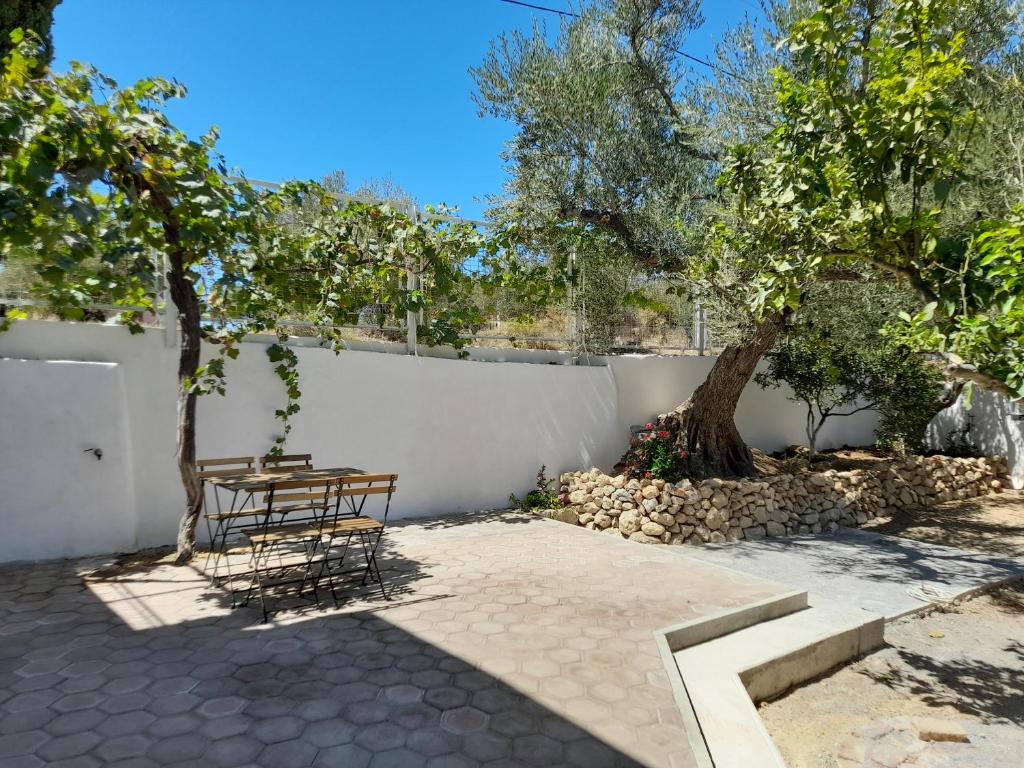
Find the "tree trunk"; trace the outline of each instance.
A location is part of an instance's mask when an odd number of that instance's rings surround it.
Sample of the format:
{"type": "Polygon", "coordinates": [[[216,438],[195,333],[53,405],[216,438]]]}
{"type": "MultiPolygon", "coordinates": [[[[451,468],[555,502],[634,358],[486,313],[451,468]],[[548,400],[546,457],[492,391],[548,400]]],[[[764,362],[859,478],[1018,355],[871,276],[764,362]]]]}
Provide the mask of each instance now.
{"type": "Polygon", "coordinates": [[[193,283],[188,274],[189,255],[187,247],[182,241],[180,223],[172,201],[163,190],[153,184],[144,176],[133,171],[129,175],[133,186],[140,196],[148,193],[153,206],[162,214],[162,228],[167,250],[167,266],[166,279],[172,301],[177,308],[180,344],[178,369],[177,426],[176,456],[179,472],[186,495],[186,505],[180,521],[176,541],[176,562],[181,565],[191,560],[195,547],[195,530],[203,505],[203,490],[195,465],[195,434],[197,395],[193,388],[199,368],[202,336],[200,302],[193,283]]]}
{"type": "Polygon", "coordinates": [[[170,268],[167,275],[171,296],[178,310],[180,343],[178,373],[177,436],[176,456],[180,475],[186,495],[186,507],[180,520],[176,543],[177,547],[176,563],[181,564],[189,561],[195,549],[195,530],[202,507],[202,486],[195,467],[195,434],[197,395],[190,386],[195,380],[200,361],[201,341],[200,311],[199,302],[192,283],[186,276],[182,260],[180,254],[170,256],[170,268]]]}
{"type": "Polygon", "coordinates": [[[695,478],[714,476],[739,477],[756,475],[751,452],[736,428],[734,418],[739,398],[752,377],[759,362],[774,344],[790,313],[789,311],[768,317],[756,327],[753,334],[741,343],[727,346],[717,359],[706,379],[693,393],[689,399],[661,420],[672,431],[676,431],[676,446],[686,453],[686,475],[695,478]]]}
{"type": "Polygon", "coordinates": [[[819,427],[815,427],[815,422],[813,406],[808,406],[808,410],[806,422],[806,432],[808,439],[808,455],[809,461],[813,461],[816,454],[816,438],[819,427]]]}

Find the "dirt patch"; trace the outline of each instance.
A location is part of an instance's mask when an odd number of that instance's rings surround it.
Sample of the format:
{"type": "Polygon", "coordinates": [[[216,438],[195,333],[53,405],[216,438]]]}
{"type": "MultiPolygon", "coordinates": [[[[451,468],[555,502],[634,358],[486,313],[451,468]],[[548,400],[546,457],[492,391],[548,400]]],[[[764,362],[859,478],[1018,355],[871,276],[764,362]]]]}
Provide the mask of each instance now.
{"type": "Polygon", "coordinates": [[[133,553],[122,553],[106,558],[99,562],[93,563],[86,561],[91,566],[82,571],[82,578],[94,581],[100,580],[115,579],[122,575],[130,573],[142,573],[162,565],[174,565],[176,559],[174,547],[165,546],[156,548],[143,549],[133,553]]]}
{"type": "Polygon", "coordinates": [[[1003,556],[1024,557],[1024,494],[1020,491],[1007,491],[1000,493],[964,500],[948,502],[931,507],[903,510],[889,518],[878,518],[862,527],[883,534],[894,535],[921,541],[1003,556]]]}
{"type": "Polygon", "coordinates": [[[879,469],[900,460],[892,455],[869,447],[861,448],[844,448],[819,452],[813,462],[808,460],[806,448],[797,446],[785,451],[769,454],[753,449],[755,468],[760,476],[772,476],[782,474],[802,474],[823,472],[828,470],[843,471],[879,469]]]}
{"type": "Polygon", "coordinates": [[[790,768],[836,768],[838,746],[854,732],[882,719],[905,716],[926,716],[952,720],[966,725],[974,732],[993,736],[973,739],[973,744],[961,746],[963,760],[956,759],[949,765],[976,766],[993,764],[983,752],[998,741],[1003,751],[1008,740],[1019,741],[1018,755],[1024,752],[1024,586],[1016,584],[961,603],[892,623],[886,627],[887,647],[830,675],[802,687],[776,701],[760,705],[762,718],[790,768]]]}

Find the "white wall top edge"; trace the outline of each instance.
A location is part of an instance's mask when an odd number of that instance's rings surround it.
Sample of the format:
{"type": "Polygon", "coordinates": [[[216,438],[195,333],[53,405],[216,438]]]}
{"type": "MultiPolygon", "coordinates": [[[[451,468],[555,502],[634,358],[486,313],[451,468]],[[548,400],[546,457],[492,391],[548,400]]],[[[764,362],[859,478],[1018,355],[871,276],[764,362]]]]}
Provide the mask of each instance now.
{"type": "Polygon", "coordinates": [[[8,357],[0,356],[0,360],[12,362],[55,364],[80,365],[87,365],[109,367],[116,367],[121,363],[106,361],[74,360],[68,359],[40,358],[14,357],[8,357]]]}

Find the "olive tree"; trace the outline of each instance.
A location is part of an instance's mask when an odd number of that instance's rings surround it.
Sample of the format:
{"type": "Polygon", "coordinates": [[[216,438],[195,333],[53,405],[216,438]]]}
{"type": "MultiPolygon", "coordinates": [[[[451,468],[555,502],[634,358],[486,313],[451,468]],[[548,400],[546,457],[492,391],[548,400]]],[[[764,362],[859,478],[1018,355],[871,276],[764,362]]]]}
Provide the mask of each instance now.
{"type": "MultiPolygon", "coordinates": [[[[494,41],[484,64],[473,70],[482,111],[511,121],[517,130],[506,151],[512,174],[504,196],[496,200],[491,214],[501,220],[516,220],[540,234],[541,246],[559,248],[564,242],[580,242],[577,231],[614,247],[640,273],[654,280],[670,280],[676,293],[714,305],[739,331],[718,357],[706,380],[666,421],[687,459],[687,474],[750,475],[754,472],[752,456],[734,424],[735,408],[761,357],[773,346],[790,310],[755,315],[749,310],[751,271],[734,258],[707,258],[706,228],[721,192],[713,184],[726,143],[733,134],[719,128],[730,118],[736,131],[748,136],[763,133],[773,105],[768,74],[771,64],[786,56],[759,38],[762,30],[744,29],[735,36],[751,43],[738,54],[727,45],[719,50],[719,67],[742,88],[758,83],[758,92],[743,101],[744,107],[729,101],[738,94],[732,86],[715,89],[694,86],[680,51],[688,33],[701,26],[700,4],[692,0],[596,0],[583,6],[578,16],[563,20],[555,37],[538,28],[530,34],[507,34],[494,41]]],[[[768,37],[774,37],[780,15],[769,24],[768,37]]],[[[586,248],[575,253],[586,261],[586,248]]]]}

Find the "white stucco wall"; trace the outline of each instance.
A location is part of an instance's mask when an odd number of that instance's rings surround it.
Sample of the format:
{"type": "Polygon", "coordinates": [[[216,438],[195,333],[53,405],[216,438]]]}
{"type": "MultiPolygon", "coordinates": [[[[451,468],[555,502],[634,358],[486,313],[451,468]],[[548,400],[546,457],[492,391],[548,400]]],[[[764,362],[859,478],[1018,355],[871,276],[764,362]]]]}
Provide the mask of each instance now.
{"type": "Polygon", "coordinates": [[[951,431],[962,429],[969,421],[971,426],[971,438],[977,447],[987,455],[1005,455],[1008,460],[1008,472],[1013,488],[1024,488],[1024,421],[1013,417],[1024,412],[1024,408],[1014,406],[1006,399],[994,393],[976,389],[973,395],[970,410],[966,409],[962,398],[938,415],[932,422],[929,429],[929,443],[936,448],[944,446],[951,431]]]}
{"type": "MultiPolygon", "coordinates": [[[[621,450],[614,381],[608,368],[508,362],[482,362],[353,351],[337,354],[319,347],[298,347],[302,410],[294,419],[288,450],[313,453],[317,466],[351,466],[399,473],[401,492],[391,510],[399,517],[466,511],[506,505],[509,492],[528,490],[541,463],[553,474],[574,467],[612,464],[621,450]]],[[[99,544],[85,539],[75,551],[55,546],[51,554],[33,550],[17,560],[153,546],[172,542],[183,499],[174,459],[176,350],[165,345],[161,330],[133,336],[122,328],[83,324],[21,322],[0,336],[0,443],[15,451],[26,428],[47,434],[60,432],[64,417],[47,415],[38,406],[59,395],[74,408],[92,415],[94,442],[106,451],[113,441],[101,425],[120,423],[130,461],[120,472],[133,489],[134,521],[127,527],[114,517],[123,536],[108,536],[100,525],[99,544]],[[98,369],[115,371],[123,385],[85,384],[86,375],[67,373],[68,393],[43,384],[35,388],[19,385],[16,361],[66,360],[116,364],[98,369]]],[[[245,343],[240,358],[227,364],[228,395],[200,398],[197,435],[199,456],[258,455],[266,451],[280,428],[272,413],[285,402],[283,390],[264,354],[265,343],[245,343]]],[[[0,517],[21,526],[26,497],[60,515],[85,517],[68,493],[49,493],[37,482],[19,484],[19,472],[12,470],[2,477],[9,490],[0,494],[0,517]]],[[[83,459],[79,468],[69,468],[68,483],[78,485],[95,468],[83,459]]],[[[44,461],[42,448],[29,446],[25,453],[34,461],[44,461]]],[[[0,561],[13,558],[0,547],[0,561]]]]}
{"type": "Polygon", "coordinates": [[[125,395],[121,368],[118,364],[0,359],[0,422],[3,426],[3,437],[0,441],[0,502],[3,530],[0,540],[0,561],[27,560],[135,549],[137,538],[133,477],[126,425],[125,395]],[[101,446],[101,457],[89,451],[101,446]]]}
{"type": "MultiPolygon", "coordinates": [[[[629,425],[640,424],[683,401],[704,378],[714,359],[629,356],[609,359],[606,365],[576,366],[548,364],[562,357],[540,354],[541,363],[465,361],[359,351],[333,352],[315,347],[297,345],[302,410],[294,419],[288,450],[312,453],[317,466],[352,466],[400,473],[399,493],[392,508],[397,517],[462,512],[504,505],[510,492],[523,493],[531,488],[538,465],[547,464],[550,477],[569,469],[597,466],[609,469],[627,446],[629,425]]],[[[45,434],[68,433],[69,416],[51,407],[56,397],[89,417],[76,427],[104,449],[104,473],[116,466],[124,477],[110,486],[128,488],[126,515],[116,511],[104,520],[76,505],[67,492],[50,492],[11,469],[3,477],[0,510],[10,536],[19,536],[28,510],[50,509],[55,519],[85,520],[99,532],[96,539],[81,538],[79,549],[26,550],[23,559],[171,544],[183,499],[175,464],[175,348],[166,346],[162,330],[133,336],[122,328],[86,324],[21,322],[0,338],[0,442],[6,451],[17,448],[26,429],[45,434]],[[38,376],[18,360],[110,363],[114,366],[60,367],[60,374],[38,376]],[[107,447],[116,445],[115,432],[123,435],[124,461],[107,464],[107,447]]],[[[267,451],[278,428],[272,413],[285,402],[283,388],[266,361],[262,343],[251,341],[227,367],[228,395],[200,398],[197,453],[201,456],[256,455],[267,451]]],[[[751,384],[741,400],[737,417],[739,430],[752,445],[770,451],[802,440],[803,413],[779,391],[766,392],[751,384]]],[[[872,415],[837,420],[826,428],[823,445],[862,444],[872,441],[872,415]]],[[[94,458],[78,453],[81,463],[65,463],[68,485],[85,488],[97,472],[94,458]]],[[[33,461],[44,461],[48,447],[32,444],[24,453],[33,461]]],[[[532,359],[528,354],[488,351],[488,358],[532,359]]],[[[0,560],[12,559],[12,552],[0,548],[0,560]]]]}
{"type": "MultiPolygon", "coordinates": [[[[655,415],[669,411],[682,402],[703,382],[715,361],[713,357],[661,357],[638,355],[627,355],[606,358],[616,381],[620,434],[628,434],[629,427],[647,422],[655,415]]],[[[764,390],[752,382],[745,390],[738,404],[736,418],[737,427],[748,444],[768,452],[775,451],[796,444],[806,444],[803,407],[787,400],[785,389],[764,390]]],[[[865,411],[849,417],[834,417],[828,420],[819,435],[818,447],[823,449],[873,443],[877,415],[873,412],[865,411]]]]}

